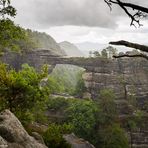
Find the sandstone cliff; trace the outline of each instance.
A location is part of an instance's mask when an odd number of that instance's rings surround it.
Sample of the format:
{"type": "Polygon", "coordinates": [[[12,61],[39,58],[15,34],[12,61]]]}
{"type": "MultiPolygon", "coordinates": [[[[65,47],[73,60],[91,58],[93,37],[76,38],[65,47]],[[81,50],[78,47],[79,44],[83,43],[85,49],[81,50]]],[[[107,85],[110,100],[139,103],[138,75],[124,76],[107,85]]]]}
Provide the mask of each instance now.
{"type": "MultiPolygon", "coordinates": [[[[86,69],[86,73],[82,76],[85,81],[85,86],[87,90],[85,94],[89,97],[93,99],[98,99],[101,90],[107,88],[112,89],[116,95],[116,100],[117,106],[119,110],[119,115],[121,119],[126,119],[134,113],[128,101],[129,98],[135,98],[136,100],[137,108],[141,109],[147,112],[148,110],[146,105],[145,105],[148,100],[148,64],[147,60],[139,58],[125,58],[116,60],[116,59],[110,60],[112,59],[92,58],[61,58],[52,54],[48,51],[38,51],[26,53],[24,55],[20,55],[15,53],[6,53],[1,59],[5,62],[9,64],[14,68],[19,69],[21,64],[26,63],[38,69],[44,64],[48,64],[52,65],[51,70],[57,64],[69,64],[76,65],[82,67],[86,69]]],[[[135,148],[143,148],[148,146],[148,130],[146,127],[137,131],[133,132],[133,137],[135,137],[132,144],[133,144],[135,148]],[[140,140],[141,138],[146,140],[140,140]]],[[[146,119],[143,121],[147,121],[147,117],[146,119]]],[[[146,126],[148,123],[145,123],[146,126]]]]}
{"type": "MultiPolygon", "coordinates": [[[[30,136],[25,130],[20,122],[9,110],[6,110],[1,113],[0,114],[0,148],[47,148],[47,146],[45,146],[44,142],[41,136],[37,133],[33,132],[32,135],[33,137],[30,136]]],[[[70,135],[65,135],[63,136],[66,141],[72,145],[72,148],[93,148],[95,147],[88,142],[83,139],[81,139],[72,134],[68,134],[70,135]]]]}

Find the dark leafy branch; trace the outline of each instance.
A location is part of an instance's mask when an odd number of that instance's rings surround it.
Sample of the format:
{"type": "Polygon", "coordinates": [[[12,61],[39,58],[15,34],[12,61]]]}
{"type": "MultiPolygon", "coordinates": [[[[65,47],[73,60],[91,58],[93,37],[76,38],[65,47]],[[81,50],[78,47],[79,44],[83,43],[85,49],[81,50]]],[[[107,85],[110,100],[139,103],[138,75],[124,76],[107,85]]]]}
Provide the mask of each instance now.
{"type": "Polygon", "coordinates": [[[0,0],[0,18],[1,16],[3,20],[4,19],[6,15],[7,16],[15,17],[16,13],[16,9],[12,6],[11,7],[10,0],[0,0]]]}
{"type": "Polygon", "coordinates": [[[148,13],[148,8],[141,6],[130,3],[124,2],[121,0],[104,0],[110,8],[112,11],[112,4],[114,4],[120,6],[124,11],[130,18],[131,20],[131,24],[129,25],[133,26],[132,25],[136,27],[135,23],[139,25],[137,26],[141,26],[143,24],[140,24],[140,19],[146,17],[148,13]],[[133,9],[133,14],[130,12],[129,7],[132,11],[133,9]]]}

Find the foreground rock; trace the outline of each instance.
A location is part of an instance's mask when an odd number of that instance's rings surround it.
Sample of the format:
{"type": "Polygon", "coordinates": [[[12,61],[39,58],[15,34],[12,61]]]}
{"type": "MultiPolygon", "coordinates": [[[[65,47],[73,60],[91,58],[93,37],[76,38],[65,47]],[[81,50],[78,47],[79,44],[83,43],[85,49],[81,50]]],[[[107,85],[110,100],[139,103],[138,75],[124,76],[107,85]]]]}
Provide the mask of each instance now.
{"type": "Polygon", "coordinates": [[[65,135],[63,136],[66,141],[73,146],[71,147],[74,148],[96,148],[94,146],[87,141],[86,141],[83,139],[81,139],[77,137],[73,134],[67,134],[69,135],[65,135]]]}
{"type": "Polygon", "coordinates": [[[25,130],[20,122],[9,110],[6,110],[0,114],[0,148],[47,148],[46,146],[40,143],[32,137],[28,135],[28,134],[25,130]]]}

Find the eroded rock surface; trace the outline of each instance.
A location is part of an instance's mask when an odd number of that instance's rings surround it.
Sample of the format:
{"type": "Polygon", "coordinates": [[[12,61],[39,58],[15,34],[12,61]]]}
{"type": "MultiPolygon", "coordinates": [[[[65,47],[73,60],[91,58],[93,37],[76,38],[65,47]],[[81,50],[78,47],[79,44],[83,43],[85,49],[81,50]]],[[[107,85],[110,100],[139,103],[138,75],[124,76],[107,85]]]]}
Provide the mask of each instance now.
{"type": "MultiPolygon", "coordinates": [[[[133,111],[132,107],[129,103],[128,99],[136,99],[137,109],[141,109],[148,112],[147,106],[148,98],[148,64],[147,60],[140,58],[128,58],[114,59],[92,58],[65,58],[59,57],[55,55],[48,50],[42,50],[38,51],[31,51],[22,55],[14,53],[5,53],[1,60],[16,69],[21,69],[21,64],[26,63],[38,69],[44,64],[51,64],[50,73],[56,64],[67,64],[76,65],[85,68],[86,72],[83,78],[85,82],[86,90],[84,94],[86,98],[98,99],[102,89],[112,89],[116,95],[116,99],[117,107],[119,111],[119,115],[121,119],[127,119],[127,117],[131,116],[133,111]]],[[[138,145],[134,139],[133,144],[137,148],[138,145]]],[[[146,144],[142,142],[140,145],[146,145],[148,148],[148,141],[146,144]]],[[[140,130],[139,134],[137,133],[138,136],[142,136],[140,130]]],[[[147,133],[148,129],[142,129],[147,133]]]]}
{"type": "Polygon", "coordinates": [[[68,134],[63,136],[66,141],[72,145],[72,148],[96,148],[94,146],[87,141],[86,141],[83,139],[77,137],[73,134],[68,134]]]}
{"type": "Polygon", "coordinates": [[[42,144],[37,141],[32,137],[28,135],[28,134],[25,130],[20,122],[9,110],[4,110],[0,115],[0,148],[47,148],[46,146],[42,144]]]}

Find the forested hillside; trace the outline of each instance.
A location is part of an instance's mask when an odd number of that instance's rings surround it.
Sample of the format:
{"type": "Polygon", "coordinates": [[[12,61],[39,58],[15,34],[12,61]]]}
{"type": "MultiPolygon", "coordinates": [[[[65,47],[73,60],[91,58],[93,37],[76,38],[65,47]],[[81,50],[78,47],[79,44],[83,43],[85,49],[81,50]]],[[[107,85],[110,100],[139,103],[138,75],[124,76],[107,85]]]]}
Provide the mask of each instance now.
{"type": "Polygon", "coordinates": [[[32,40],[33,43],[34,41],[36,49],[38,49],[51,50],[54,54],[61,55],[61,56],[65,55],[65,53],[60,47],[56,41],[49,35],[48,34],[35,31],[33,31],[29,29],[27,29],[26,32],[31,40],[32,40]]]}

